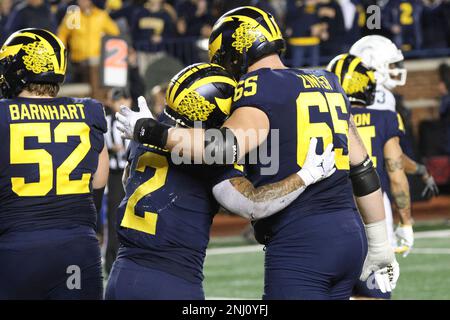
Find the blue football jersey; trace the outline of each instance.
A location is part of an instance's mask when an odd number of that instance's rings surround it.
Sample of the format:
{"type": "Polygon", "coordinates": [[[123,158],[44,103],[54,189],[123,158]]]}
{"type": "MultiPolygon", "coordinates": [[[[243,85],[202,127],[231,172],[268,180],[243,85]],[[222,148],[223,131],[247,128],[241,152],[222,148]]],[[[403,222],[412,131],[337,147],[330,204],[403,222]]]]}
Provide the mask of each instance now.
{"type": "Polygon", "coordinates": [[[32,230],[56,227],[65,227],[73,225],[86,225],[95,227],[96,219],[96,212],[92,196],[92,179],[97,168],[99,155],[104,146],[104,134],[107,129],[103,106],[97,101],[90,99],[60,98],[18,98],[14,99],[0,100],[0,133],[4,140],[0,147],[0,233],[18,230],[32,230]]]}
{"type": "Polygon", "coordinates": [[[386,191],[389,196],[390,190],[389,178],[385,167],[384,150],[384,146],[387,141],[394,137],[402,137],[405,131],[403,121],[398,113],[387,110],[377,110],[365,108],[352,108],[351,111],[352,114],[359,133],[369,155],[375,167],[380,178],[382,189],[385,193],[386,191]]]}
{"type": "Polygon", "coordinates": [[[322,153],[326,145],[333,143],[336,156],[337,171],[329,178],[310,186],[289,206],[275,215],[255,223],[256,237],[261,240],[275,234],[287,225],[295,226],[295,222],[305,215],[337,212],[355,209],[351,183],[349,177],[348,132],[348,122],[350,114],[349,103],[335,75],[323,70],[272,69],[264,68],[247,74],[240,80],[235,95],[232,110],[248,106],[258,108],[269,117],[271,131],[266,141],[267,150],[271,151],[272,161],[279,161],[277,174],[265,175],[263,169],[272,164],[264,165],[259,156],[257,163],[251,163],[250,155],[246,164],[246,173],[251,181],[257,186],[279,181],[300,170],[306,158],[311,137],[318,137],[317,153],[322,153]],[[279,137],[278,150],[272,143],[273,130],[278,130],[279,137]]]}
{"type": "Polygon", "coordinates": [[[130,258],[137,263],[159,270],[165,271],[196,283],[203,281],[203,263],[209,238],[210,228],[214,214],[218,211],[219,207],[212,194],[212,187],[221,181],[234,177],[243,175],[242,170],[235,167],[186,164],[176,165],[171,161],[170,153],[147,145],[131,142],[128,150],[129,154],[130,172],[126,187],[126,194],[117,211],[117,229],[122,247],[118,256],[130,258]]]}

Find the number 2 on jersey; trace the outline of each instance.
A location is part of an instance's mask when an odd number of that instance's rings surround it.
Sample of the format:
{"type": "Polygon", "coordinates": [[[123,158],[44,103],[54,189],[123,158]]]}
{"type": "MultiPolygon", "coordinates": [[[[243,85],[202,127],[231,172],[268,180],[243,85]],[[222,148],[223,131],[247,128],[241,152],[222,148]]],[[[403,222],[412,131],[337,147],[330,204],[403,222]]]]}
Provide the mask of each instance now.
{"type": "Polygon", "coordinates": [[[139,186],[129,198],[121,224],[122,227],[129,228],[153,235],[157,234],[156,233],[157,213],[151,212],[144,212],[144,217],[141,217],[135,214],[135,206],[142,198],[162,187],[165,183],[168,172],[168,162],[165,156],[151,152],[146,152],[139,157],[135,170],[143,173],[147,167],[154,168],[156,173],[151,178],[139,186]]]}
{"type": "MultiPolygon", "coordinates": [[[[313,92],[301,92],[296,101],[297,105],[297,164],[302,167],[306,159],[307,152],[310,139],[314,137],[323,139],[324,147],[333,142],[333,133],[342,134],[348,137],[348,125],[347,120],[343,120],[338,118],[337,108],[339,108],[344,115],[348,113],[344,97],[341,93],[325,93],[325,96],[320,92],[317,91],[313,92]],[[320,113],[329,113],[334,127],[334,132],[326,122],[311,122],[310,117],[310,112],[312,107],[317,107],[320,113]]],[[[334,148],[335,154],[336,168],[340,170],[348,170],[350,166],[349,163],[349,156],[344,154],[343,148],[338,148],[334,148]]]]}

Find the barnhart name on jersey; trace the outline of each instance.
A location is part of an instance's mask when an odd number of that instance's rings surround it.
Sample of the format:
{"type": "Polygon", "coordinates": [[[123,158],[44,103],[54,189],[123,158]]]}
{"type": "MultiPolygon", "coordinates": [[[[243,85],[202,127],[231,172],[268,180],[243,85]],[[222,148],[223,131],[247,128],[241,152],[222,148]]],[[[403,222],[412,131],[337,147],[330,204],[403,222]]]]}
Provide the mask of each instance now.
{"type": "Polygon", "coordinates": [[[62,105],[64,104],[54,105],[28,104],[21,103],[23,104],[10,104],[8,110],[9,108],[10,117],[11,121],[24,120],[78,120],[86,118],[84,110],[85,106],[81,103],[62,105]]]}

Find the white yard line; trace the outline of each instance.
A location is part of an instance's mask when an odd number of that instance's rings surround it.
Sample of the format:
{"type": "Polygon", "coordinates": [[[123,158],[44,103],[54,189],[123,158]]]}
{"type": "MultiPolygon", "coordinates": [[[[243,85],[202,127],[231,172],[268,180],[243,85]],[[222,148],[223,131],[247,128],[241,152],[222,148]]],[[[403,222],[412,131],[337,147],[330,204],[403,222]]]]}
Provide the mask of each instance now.
{"type": "Polygon", "coordinates": [[[208,249],[206,253],[208,255],[206,256],[213,255],[230,254],[243,253],[263,251],[263,246],[261,245],[252,245],[248,246],[242,246],[230,247],[218,248],[208,249]]]}
{"type": "Polygon", "coordinates": [[[416,239],[431,238],[450,238],[450,230],[436,230],[434,231],[427,231],[417,232],[415,233],[415,237],[416,239]]]}
{"type": "MultiPolygon", "coordinates": [[[[249,253],[256,252],[263,252],[263,245],[249,245],[247,246],[242,246],[228,247],[207,249],[207,256],[229,254],[249,253]]],[[[436,238],[450,238],[450,230],[438,230],[434,231],[415,232],[415,239],[436,238]]],[[[450,249],[446,248],[414,248],[411,252],[413,254],[450,254],[450,249]]]]}
{"type": "Polygon", "coordinates": [[[414,254],[446,254],[444,255],[450,254],[450,249],[448,248],[413,248],[411,252],[409,253],[414,254]]]}

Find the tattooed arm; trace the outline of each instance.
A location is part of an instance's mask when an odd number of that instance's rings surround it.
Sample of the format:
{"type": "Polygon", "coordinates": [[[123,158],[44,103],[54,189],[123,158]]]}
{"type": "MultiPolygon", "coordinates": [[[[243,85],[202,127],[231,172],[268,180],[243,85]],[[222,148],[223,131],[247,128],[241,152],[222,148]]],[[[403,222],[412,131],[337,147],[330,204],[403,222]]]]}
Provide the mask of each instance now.
{"type": "Polygon", "coordinates": [[[384,155],[386,163],[386,169],[390,180],[391,192],[396,209],[400,216],[401,224],[411,225],[413,221],[411,215],[409,184],[405,172],[403,153],[399,143],[399,137],[393,137],[384,145],[384,155]]]}
{"type": "Polygon", "coordinates": [[[333,145],[329,144],[321,155],[316,154],[317,139],[312,137],[309,147],[307,155],[302,167],[298,172],[289,176],[281,181],[255,188],[252,183],[244,177],[233,178],[220,182],[213,187],[213,193],[216,199],[224,208],[245,218],[253,220],[261,219],[269,216],[285,208],[291,203],[310,185],[318,182],[332,175],[335,171],[335,155],[333,151],[333,145]]]}
{"type": "Polygon", "coordinates": [[[407,174],[415,175],[416,174],[422,174],[423,172],[423,167],[420,167],[424,165],[421,165],[410,158],[407,155],[403,154],[403,161],[404,169],[407,174]]]}
{"type": "Polygon", "coordinates": [[[281,181],[255,188],[251,182],[246,177],[236,177],[222,182],[213,187],[213,192],[215,197],[222,206],[229,211],[248,219],[255,220],[265,218],[285,208],[291,203],[305,190],[306,186],[300,177],[296,174],[293,174],[281,181]]]}

